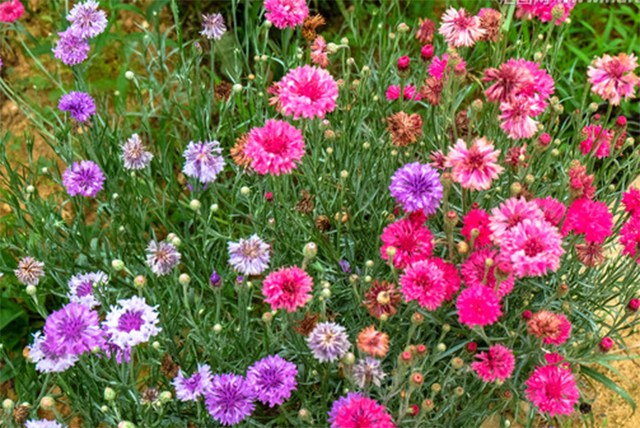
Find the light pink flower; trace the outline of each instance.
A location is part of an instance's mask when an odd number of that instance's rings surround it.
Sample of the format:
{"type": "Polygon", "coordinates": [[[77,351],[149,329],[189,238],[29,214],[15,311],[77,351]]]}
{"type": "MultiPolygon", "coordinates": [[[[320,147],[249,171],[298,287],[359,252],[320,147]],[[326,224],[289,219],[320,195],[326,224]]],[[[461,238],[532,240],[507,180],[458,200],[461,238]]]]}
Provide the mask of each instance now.
{"type": "Polygon", "coordinates": [[[446,42],[450,45],[457,47],[465,46],[468,47],[473,46],[478,39],[480,39],[485,32],[480,26],[480,21],[478,17],[468,14],[464,8],[456,10],[450,6],[442,17],[442,23],[438,32],[444,36],[446,42]]]}
{"type": "Polygon", "coordinates": [[[305,0],[264,0],[264,7],[267,12],[265,15],[266,19],[281,30],[288,27],[292,28],[303,23],[305,18],[309,15],[309,10],[305,0]]]}
{"type": "Polygon", "coordinates": [[[626,100],[635,97],[635,91],[640,79],[633,72],[637,66],[637,58],[633,53],[629,55],[622,53],[617,56],[611,56],[605,53],[602,58],[596,58],[588,68],[587,73],[589,77],[588,81],[592,84],[592,91],[614,105],[619,105],[622,97],[626,100]]]}
{"type": "Polygon", "coordinates": [[[292,169],[297,168],[296,162],[300,160],[303,156],[305,151],[305,146],[301,131],[296,128],[287,122],[277,120],[269,119],[263,128],[254,128],[250,130],[247,143],[244,148],[246,156],[251,159],[251,165],[254,170],[260,174],[264,175],[268,173],[275,175],[279,175],[282,173],[290,173],[292,169]]]}
{"type": "Polygon", "coordinates": [[[276,96],[270,102],[276,105],[278,110],[285,115],[293,115],[296,120],[302,117],[310,119],[317,117],[324,118],[325,114],[334,111],[338,94],[338,85],[328,71],[319,68],[307,65],[290,70],[277,84],[269,90],[276,96]]]}
{"type": "Polygon", "coordinates": [[[492,235],[492,239],[496,245],[500,246],[507,232],[527,219],[536,220],[544,220],[543,212],[539,209],[536,203],[527,201],[522,197],[519,198],[509,198],[497,207],[492,209],[489,225],[492,235]]]}
{"type": "Polygon", "coordinates": [[[538,121],[532,118],[541,113],[539,100],[524,96],[518,96],[509,101],[500,103],[500,107],[501,113],[498,118],[502,121],[500,128],[504,130],[511,139],[527,139],[532,137],[538,132],[538,121]]]}
{"type": "Polygon", "coordinates": [[[510,377],[515,367],[515,358],[512,351],[508,348],[500,344],[490,346],[488,352],[481,352],[475,356],[481,361],[472,362],[471,367],[484,382],[492,382],[498,380],[503,382],[510,377]]]}
{"type": "Polygon", "coordinates": [[[327,45],[323,36],[317,36],[314,41],[311,47],[311,53],[310,55],[312,63],[319,65],[321,68],[325,69],[331,64],[329,60],[328,55],[327,45]]]}
{"type": "Polygon", "coordinates": [[[497,164],[499,154],[501,150],[495,150],[491,141],[487,141],[485,137],[474,140],[469,149],[463,140],[459,139],[447,155],[446,166],[452,168],[452,174],[454,181],[461,183],[462,187],[475,190],[486,190],[490,188],[492,180],[497,178],[504,168],[497,164]]]}

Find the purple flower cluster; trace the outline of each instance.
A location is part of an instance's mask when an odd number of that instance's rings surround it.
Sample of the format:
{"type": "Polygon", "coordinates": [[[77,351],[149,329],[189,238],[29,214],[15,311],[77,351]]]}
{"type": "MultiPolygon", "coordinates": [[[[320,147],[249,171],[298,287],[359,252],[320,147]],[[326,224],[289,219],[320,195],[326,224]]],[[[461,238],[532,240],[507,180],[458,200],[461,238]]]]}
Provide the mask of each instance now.
{"type": "Polygon", "coordinates": [[[95,114],[96,110],[95,102],[88,93],[74,91],[62,96],[59,101],[58,108],[64,112],[69,112],[74,119],[79,122],[85,122],[89,120],[91,116],[95,114]]]}
{"type": "Polygon", "coordinates": [[[60,39],[53,50],[54,56],[62,61],[65,65],[77,65],[87,59],[90,48],[87,40],[96,36],[105,31],[107,24],[106,12],[97,9],[99,5],[96,1],[90,0],[84,3],[79,3],[74,6],[67,16],[67,20],[71,21],[71,25],[63,32],[58,33],[60,39]]]}

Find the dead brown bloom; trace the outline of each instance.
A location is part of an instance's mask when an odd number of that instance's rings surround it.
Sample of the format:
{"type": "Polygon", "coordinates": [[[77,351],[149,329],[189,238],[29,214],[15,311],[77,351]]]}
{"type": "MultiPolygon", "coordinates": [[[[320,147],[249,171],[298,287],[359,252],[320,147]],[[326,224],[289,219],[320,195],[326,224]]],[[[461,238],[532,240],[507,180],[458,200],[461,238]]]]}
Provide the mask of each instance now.
{"type": "Polygon", "coordinates": [[[410,115],[402,111],[400,111],[384,119],[388,124],[387,128],[391,135],[393,144],[399,147],[403,147],[416,142],[423,133],[422,131],[423,121],[420,115],[415,113],[410,115]]]}
{"type": "Polygon", "coordinates": [[[308,16],[304,21],[302,27],[302,33],[303,37],[307,40],[312,41],[317,37],[316,29],[320,26],[325,25],[325,20],[320,13],[312,16],[308,16]]]}
{"type": "Polygon", "coordinates": [[[428,77],[425,81],[425,85],[421,86],[420,93],[421,98],[427,101],[430,105],[437,106],[440,102],[440,98],[443,87],[443,81],[432,77],[428,77]]]}
{"type": "Polygon", "coordinates": [[[324,232],[331,230],[331,222],[329,217],[325,215],[320,215],[315,219],[315,224],[317,228],[324,232]]]}
{"type": "Polygon", "coordinates": [[[172,356],[168,353],[164,353],[163,357],[161,362],[160,371],[164,374],[170,379],[174,378],[178,375],[179,371],[179,365],[173,361],[172,356]]]}
{"type": "Polygon", "coordinates": [[[214,90],[214,94],[217,99],[225,101],[225,102],[229,100],[232,91],[232,87],[231,83],[225,81],[223,81],[218,84],[219,85],[215,85],[214,90]]]}
{"type": "Polygon", "coordinates": [[[489,41],[494,42],[498,40],[500,31],[500,27],[502,18],[502,14],[494,9],[485,9],[482,16],[479,18],[480,24],[480,28],[485,30],[485,33],[480,37],[479,41],[489,41]]]}
{"type": "Polygon", "coordinates": [[[416,39],[422,44],[427,44],[432,42],[436,29],[436,25],[432,20],[428,19],[420,20],[420,25],[416,33],[416,39]]]}
{"type": "Polygon", "coordinates": [[[310,215],[313,211],[315,206],[313,199],[316,195],[312,195],[308,190],[304,189],[301,192],[301,197],[300,201],[296,204],[295,209],[302,214],[306,215],[310,215]]]}
{"type": "Polygon", "coordinates": [[[578,258],[581,263],[588,267],[593,267],[598,265],[602,263],[606,259],[603,253],[603,249],[602,244],[593,242],[592,243],[578,244],[575,246],[578,258]]]}
{"type": "Polygon", "coordinates": [[[236,139],[236,143],[234,147],[230,149],[231,156],[236,164],[241,167],[245,169],[251,166],[252,159],[246,156],[245,151],[245,147],[248,141],[248,134],[244,134],[236,139]]]}
{"type": "Polygon", "coordinates": [[[293,330],[300,334],[304,336],[308,336],[313,330],[316,326],[320,318],[320,314],[316,313],[309,312],[305,312],[304,318],[302,320],[296,321],[294,327],[293,325],[293,330]]]}

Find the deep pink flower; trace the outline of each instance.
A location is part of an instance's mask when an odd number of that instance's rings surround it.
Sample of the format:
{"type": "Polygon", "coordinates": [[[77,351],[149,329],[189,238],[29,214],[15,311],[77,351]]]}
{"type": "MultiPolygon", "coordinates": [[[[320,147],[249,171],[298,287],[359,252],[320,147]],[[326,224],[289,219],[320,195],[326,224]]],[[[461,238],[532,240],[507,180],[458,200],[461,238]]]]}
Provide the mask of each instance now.
{"type": "Polygon", "coordinates": [[[447,155],[446,166],[452,168],[452,172],[453,180],[461,184],[463,188],[478,190],[489,190],[492,180],[497,178],[504,168],[497,163],[500,150],[494,150],[494,146],[492,142],[483,137],[474,140],[469,149],[463,140],[459,139],[447,155]]]}
{"type": "MultiPolygon", "coordinates": [[[[474,251],[469,258],[462,263],[461,272],[464,280],[467,286],[478,286],[476,285],[486,286],[495,292],[496,284],[496,277],[495,275],[498,264],[503,260],[497,251],[489,248],[484,248],[479,250],[474,251]],[[493,263],[487,266],[486,261],[490,258],[493,263]]],[[[496,293],[499,297],[503,297],[512,291],[514,284],[514,278],[511,274],[501,282],[496,293]]]]}
{"type": "Polygon", "coordinates": [[[418,261],[427,259],[432,255],[433,247],[433,236],[429,229],[423,225],[425,218],[417,219],[413,217],[401,219],[391,224],[384,229],[381,238],[384,243],[380,250],[381,256],[384,260],[389,260],[389,248],[393,248],[397,251],[393,257],[393,263],[396,268],[402,269],[418,261]]]}
{"type": "Polygon", "coordinates": [[[9,23],[15,21],[23,15],[24,11],[24,7],[20,1],[16,0],[11,0],[0,3],[0,21],[9,23]]]}
{"type": "Polygon", "coordinates": [[[410,59],[408,55],[401,56],[398,60],[397,64],[398,72],[403,73],[408,72],[410,68],[410,59]]]}
{"type": "Polygon", "coordinates": [[[611,236],[613,227],[613,217],[605,203],[586,199],[579,199],[574,201],[567,211],[567,216],[562,228],[562,234],[565,236],[572,231],[577,234],[584,234],[585,241],[591,243],[603,243],[606,238],[611,236]]]}
{"type": "Polygon", "coordinates": [[[480,21],[478,17],[471,15],[463,8],[456,10],[450,6],[441,18],[442,22],[439,32],[445,39],[448,44],[457,47],[465,46],[469,47],[474,45],[476,41],[480,39],[485,32],[480,26],[480,21]]]}
{"type": "Polygon", "coordinates": [[[313,285],[313,280],[305,271],[295,266],[291,267],[283,267],[278,270],[268,274],[263,283],[262,295],[266,296],[265,302],[270,303],[273,310],[283,308],[288,312],[295,312],[298,308],[302,308],[312,298],[311,293],[313,285]]]}
{"type": "Polygon", "coordinates": [[[450,301],[460,288],[461,284],[461,279],[457,267],[453,264],[446,262],[440,258],[435,257],[430,259],[438,268],[443,274],[445,282],[445,300],[450,301]]]}
{"type": "Polygon", "coordinates": [[[640,257],[637,256],[640,251],[640,216],[633,216],[621,227],[619,241],[624,247],[622,253],[627,254],[634,258],[636,258],[638,263],[640,263],[640,257]]]}
{"type": "Polygon", "coordinates": [[[288,27],[292,28],[303,23],[305,18],[309,15],[309,10],[305,0],[264,0],[264,7],[267,12],[265,15],[266,19],[281,30],[288,27]]]}
{"type": "Polygon", "coordinates": [[[406,301],[417,300],[420,306],[432,311],[441,306],[445,299],[446,295],[447,287],[443,272],[432,260],[424,260],[415,263],[408,267],[400,278],[401,291],[404,296],[406,301]]]}
{"type": "Polygon", "coordinates": [[[338,94],[338,85],[329,72],[320,68],[307,65],[290,70],[282,79],[269,90],[274,96],[270,101],[281,112],[286,116],[293,115],[296,120],[302,117],[310,119],[317,117],[324,118],[325,114],[334,111],[338,94]]]}
{"type": "Polygon", "coordinates": [[[605,337],[603,338],[602,338],[599,344],[599,348],[601,352],[605,353],[609,351],[613,346],[614,344],[613,340],[609,337],[605,337]]]}
{"type": "Polygon", "coordinates": [[[492,382],[498,380],[503,382],[510,377],[515,367],[515,358],[512,351],[508,348],[500,344],[497,344],[490,347],[488,352],[482,352],[476,356],[480,361],[472,362],[471,367],[484,382],[492,382]]]}
{"type": "Polygon", "coordinates": [[[549,412],[550,416],[568,415],[573,412],[574,405],[578,402],[580,395],[575,379],[570,369],[553,365],[545,365],[536,368],[531,376],[525,383],[527,387],[525,393],[530,401],[542,412],[549,412]]]}
{"type": "Polygon", "coordinates": [[[587,174],[585,166],[581,165],[579,161],[574,160],[571,167],[568,172],[569,178],[569,190],[571,195],[575,198],[579,198],[592,199],[595,193],[596,188],[592,184],[594,179],[594,175],[587,174]]]}
{"type": "Polygon", "coordinates": [[[613,131],[606,129],[599,125],[589,125],[584,128],[581,133],[585,139],[580,143],[580,149],[583,155],[588,155],[592,153],[599,159],[609,156],[611,144],[614,135],[613,131]],[[594,145],[596,146],[594,150],[594,145]]]}
{"type": "Polygon", "coordinates": [[[384,406],[379,404],[373,399],[360,395],[354,395],[346,399],[342,403],[338,402],[338,408],[334,403],[334,408],[331,413],[335,418],[331,424],[331,428],[396,428],[396,426],[392,421],[391,416],[386,410],[384,406]]]}
{"type": "Polygon", "coordinates": [[[287,174],[297,167],[296,162],[301,160],[305,151],[305,146],[301,131],[296,128],[287,122],[271,119],[269,119],[263,128],[254,128],[250,130],[247,143],[244,149],[246,156],[251,159],[251,165],[254,170],[260,174],[264,175],[268,173],[274,175],[287,174]]]}
{"type": "Polygon", "coordinates": [[[434,49],[433,45],[429,44],[425,44],[421,49],[421,59],[424,61],[428,61],[433,57],[434,53],[434,49]]]}
{"type": "Polygon", "coordinates": [[[491,232],[489,228],[489,224],[490,218],[488,213],[482,209],[471,209],[463,219],[463,226],[461,230],[461,235],[468,241],[472,241],[472,230],[477,229],[479,233],[477,237],[474,240],[474,248],[480,248],[491,244],[491,232]]]}
{"type": "Polygon", "coordinates": [[[625,207],[625,211],[633,215],[640,214],[640,190],[634,187],[630,187],[628,192],[623,192],[622,203],[625,207]]]}
{"type": "MultiPolygon", "coordinates": [[[[443,54],[441,60],[438,56],[434,56],[432,64],[429,66],[428,71],[429,75],[438,80],[443,80],[446,74],[447,78],[448,77],[452,67],[448,65],[449,59],[449,54],[443,54]]],[[[459,62],[455,67],[458,72],[466,72],[466,63],[461,56],[459,62]]]]}
{"type": "MultiPolygon", "coordinates": [[[[414,85],[409,84],[403,87],[403,96],[405,100],[409,100],[420,101],[421,97],[419,93],[416,94],[416,89],[414,85]]],[[[400,95],[400,85],[390,85],[387,90],[385,96],[390,101],[398,99],[400,95]]]]}
{"type": "Polygon", "coordinates": [[[487,69],[482,80],[485,82],[491,82],[495,81],[495,83],[485,90],[485,94],[490,102],[508,102],[513,101],[516,96],[523,96],[532,100],[539,110],[543,110],[546,105],[544,101],[554,92],[555,88],[554,80],[540,64],[536,62],[527,61],[523,59],[517,59],[512,58],[497,69],[493,68],[487,69]]]}
{"type": "Polygon", "coordinates": [[[459,294],[456,305],[460,322],[467,325],[471,328],[477,325],[483,326],[493,324],[502,314],[501,306],[498,298],[494,292],[488,287],[481,285],[477,285],[466,288],[459,294]]]}
{"type": "Polygon", "coordinates": [[[534,201],[541,210],[542,210],[545,220],[554,226],[558,226],[562,220],[566,211],[565,205],[561,202],[555,199],[550,196],[546,196],[548,197],[534,199],[534,201]]]}
{"type": "Polygon", "coordinates": [[[625,100],[635,97],[635,90],[640,80],[633,72],[637,66],[637,58],[633,53],[629,55],[622,53],[617,56],[611,56],[605,53],[602,58],[596,58],[588,68],[587,73],[589,77],[588,81],[592,84],[592,91],[613,105],[619,105],[623,96],[625,100]]]}
{"type": "Polygon", "coordinates": [[[570,12],[576,4],[576,0],[518,0],[517,5],[518,5],[517,16],[522,17],[528,16],[529,18],[535,17],[544,22],[550,22],[554,20],[552,12],[555,6],[563,7],[563,13],[561,17],[555,20],[555,24],[559,25],[569,17],[570,12]]]}
{"type": "Polygon", "coordinates": [[[493,207],[490,219],[489,227],[492,233],[492,240],[498,245],[502,245],[502,241],[506,233],[526,219],[537,220],[543,220],[544,216],[542,212],[534,202],[530,202],[521,196],[520,198],[509,198],[497,207],[493,207]]]}

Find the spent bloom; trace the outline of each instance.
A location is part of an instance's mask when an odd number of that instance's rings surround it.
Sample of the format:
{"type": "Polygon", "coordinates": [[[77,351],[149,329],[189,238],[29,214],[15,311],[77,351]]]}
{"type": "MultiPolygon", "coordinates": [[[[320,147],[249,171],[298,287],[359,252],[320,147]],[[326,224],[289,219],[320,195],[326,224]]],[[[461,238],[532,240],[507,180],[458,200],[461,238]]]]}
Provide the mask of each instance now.
{"type": "Polygon", "coordinates": [[[118,306],[112,306],[106,316],[103,326],[106,334],[110,337],[108,341],[122,349],[130,348],[139,344],[148,342],[150,338],[157,335],[161,330],[157,325],[159,321],[158,317],[157,306],[153,307],[147,304],[144,297],[133,296],[132,298],[118,300],[118,306]]]}
{"type": "Polygon", "coordinates": [[[36,260],[29,256],[26,256],[20,260],[14,272],[19,282],[25,285],[38,285],[41,277],[44,276],[44,263],[36,260]]]}
{"type": "Polygon", "coordinates": [[[395,284],[384,281],[380,281],[376,279],[373,282],[371,287],[365,292],[363,305],[367,308],[370,315],[379,320],[382,315],[389,316],[394,315],[397,311],[397,307],[400,303],[401,299],[395,284]]]}
{"type": "Polygon", "coordinates": [[[129,170],[139,170],[144,168],[149,164],[153,157],[153,154],[149,152],[141,140],[138,134],[134,133],[121,147],[122,151],[121,157],[124,163],[124,167],[129,170]]]}
{"type": "Polygon", "coordinates": [[[195,142],[190,142],[183,154],[185,161],[182,171],[188,176],[197,179],[204,184],[215,181],[219,173],[223,170],[225,162],[221,155],[222,149],[219,142],[215,141],[195,142]]]}
{"type": "Polygon", "coordinates": [[[262,293],[266,297],[265,302],[270,303],[273,310],[283,308],[288,312],[294,312],[299,308],[303,307],[312,298],[311,293],[313,285],[313,280],[305,271],[295,266],[291,267],[283,267],[276,271],[269,273],[263,283],[263,288],[262,293]]]}
{"type": "Polygon", "coordinates": [[[588,81],[592,84],[592,91],[613,105],[619,105],[622,98],[628,99],[635,97],[635,90],[640,80],[634,73],[637,66],[637,58],[633,53],[630,55],[622,53],[617,56],[612,56],[605,54],[600,58],[596,58],[588,68],[587,73],[589,77],[588,81]]]}
{"type": "Polygon", "coordinates": [[[456,47],[466,46],[467,47],[473,46],[477,40],[481,38],[485,32],[480,26],[480,21],[478,17],[471,15],[463,8],[456,10],[450,6],[446,11],[442,17],[442,23],[438,32],[444,37],[446,42],[450,45],[456,47]]]}
{"type": "Polygon", "coordinates": [[[575,378],[570,369],[551,364],[536,368],[525,384],[527,387],[525,393],[528,399],[538,408],[540,412],[549,412],[550,416],[568,415],[573,412],[574,405],[578,402],[580,395],[575,378]]]}
{"type": "Polygon", "coordinates": [[[224,22],[222,15],[218,13],[202,15],[203,24],[203,29],[200,34],[211,40],[219,40],[226,31],[227,29],[224,22]]]}
{"type": "Polygon", "coordinates": [[[565,342],[569,338],[571,330],[571,324],[563,314],[558,314],[547,311],[540,311],[532,315],[534,316],[527,322],[527,329],[528,333],[541,339],[546,344],[553,344],[557,346],[565,342]]]}
{"type": "Polygon", "coordinates": [[[88,93],[74,91],[62,96],[59,101],[58,108],[64,112],[69,112],[74,119],[79,122],[85,122],[89,120],[91,116],[95,114],[96,110],[95,102],[88,93]]]}
{"type": "Polygon", "coordinates": [[[104,175],[98,165],[91,161],[82,160],[84,161],[76,162],[63,173],[63,183],[66,188],[67,192],[70,196],[80,195],[88,197],[95,197],[98,192],[102,190],[105,179],[104,175]]]}
{"type": "Polygon", "coordinates": [[[389,187],[391,194],[403,207],[405,211],[410,212],[421,210],[427,215],[434,214],[439,206],[442,198],[442,193],[443,189],[437,172],[427,164],[414,163],[406,164],[395,172],[391,179],[391,184],[389,187]]]}
{"type": "Polygon", "coordinates": [[[460,138],[447,155],[446,166],[452,168],[453,179],[467,189],[480,190],[489,190],[492,181],[505,169],[497,163],[500,150],[494,150],[494,146],[492,142],[483,137],[474,140],[470,147],[460,138]]]}
{"type": "Polygon", "coordinates": [[[313,331],[309,335],[306,340],[315,358],[321,362],[332,362],[343,356],[348,350],[350,346],[345,328],[333,322],[323,322],[317,324],[313,331]]]}
{"type": "Polygon", "coordinates": [[[458,297],[456,305],[460,322],[467,325],[471,328],[477,325],[482,326],[493,324],[502,314],[499,298],[496,295],[493,290],[483,285],[476,285],[467,288],[462,291],[458,297]]]}
{"type": "Polygon", "coordinates": [[[72,66],[79,64],[88,58],[88,53],[90,49],[87,39],[82,36],[71,27],[69,27],[66,31],[58,33],[60,38],[53,49],[54,57],[61,60],[64,64],[72,66]]]}
{"type": "Polygon", "coordinates": [[[360,359],[353,367],[353,377],[355,382],[360,388],[364,388],[369,385],[372,384],[379,386],[386,375],[382,369],[380,360],[370,357],[365,357],[364,359],[360,359]]]}
{"type": "Polygon", "coordinates": [[[205,403],[211,416],[217,421],[223,425],[234,425],[243,420],[252,413],[255,407],[254,400],[256,395],[254,387],[245,378],[241,376],[229,373],[229,374],[214,375],[210,389],[205,395],[205,403]]]}
{"type": "Polygon", "coordinates": [[[395,113],[385,119],[388,125],[387,129],[390,133],[392,138],[392,144],[399,147],[403,147],[416,142],[423,133],[422,129],[423,125],[423,121],[420,115],[416,113],[410,114],[410,115],[400,110],[400,112],[395,113]]]}
{"type": "Polygon", "coordinates": [[[316,117],[324,118],[325,114],[332,112],[335,108],[338,95],[338,85],[329,72],[321,68],[304,65],[304,66],[292,69],[275,85],[269,91],[275,96],[271,99],[271,103],[276,105],[277,110],[286,116],[293,115],[296,120],[301,117],[309,119],[316,117]]]}
{"type": "Polygon", "coordinates": [[[84,3],[77,3],[71,10],[67,16],[67,20],[71,22],[70,28],[78,35],[83,38],[92,38],[102,33],[106,28],[108,23],[106,15],[104,11],[98,9],[99,3],[93,0],[88,0],[84,3]]]}
{"type": "Polygon", "coordinates": [[[171,271],[180,261],[181,255],[173,244],[166,242],[161,242],[151,241],[146,249],[147,253],[146,263],[151,269],[153,273],[159,276],[165,275],[171,272],[171,271]]]}
{"type": "Polygon", "coordinates": [[[198,364],[198,370],[189,377],[185,377],[182,369],[180,369],[177,376],[173,379],[172,383],[176,391],[176,397],[182,401],[192,401],[196,402],[200,396],[205,394],[211,387],[212,380],[212,376],[209,365],[205,364],[198,364]]]}
{"type": "Polygon", "coordinates": [[[283,29],[288,27],[293,28],[298,25],[301,25],[309,14],[309,10],[305,0],[264,0],[264,7],[266,11],[265,16],[269,22],[270,22],[279,29],[283,29]]]}
{"type": "Polygon", "coordinates": [[[357,343],[358,349],[365,353],[367,353],[374,357],[384,357],[387,353],[389,349],[389,338],[387,334],[376,330],[375,326],[371,325],[360,332],[358,336],[357,343]]]}
{"type": "Polygon", "coordinates": [[[492,382],[498,380],[503,382],[510,377],[515,367],[515,358],[512,351],[508,348],[500,344],[490,346],[488,351],[477,354],[476,356],[480,361],[472,362],[471,367],[484,382],[492,382]]]}
{"type": "Polygon", "coordinates": [[[270,257],[269,251],[270,247],[256,234],[254,234],[247,239],[241,238],[238,243],[228,242],[229,262],[235,270],[245,275],[258,275],[268,268],[270,257]]]}
{"type": "Polygon", "coordinates": [[[297,162],[299,162],[305,153],[305,145],[301,131],[287,122],[273,119],[269,119],[262,128],[255,127],[250,130],[247,143],[244,148],[244,155],[251,159],[251,165],[253,169],[261,175],[270,174],[278,176],[282,173],[287,174],[297,167],[297,162]]]}
{"type": "Polygon", "coordinates": [[[287,361],[278,355],[274,355],[263,358],[247,369],[247,382],[254,387],[257,396],[257,400],[272,407],[282,404],[291,397],[292,391],[296,389],[297,384],[296,377],[298,373],[297,366],[293,363],[287,361]]]}
{"type": "Polygon", "coordinates": [[[390,252],[396,252],[392,257],[392,262],[396,268],[402,269],[416,262],[431,257],[433,250],[433,236],[429,229],[423,225],[425,218],[421,211],[416,213],[419,215],[413,215],[408,218],[404,218],[396,221],[385,228],[381,236],[383,244],[380,250],[381,257],[385,260],[390,260],[390,252]]]}
{"type": "Polygon", "coordinates": [[[103,333],[100,327],[98,313],[84,306],[74,302],[67,304],[60,309],[50,314],[45,323],[44,328],[44,332],[51,350],[61,354],[69,354],[78,355],[90,351],[103,343],[103,333]]]}
{"type": "Polygon", "coordinates": [[[99,285],[108,283],[108,276],[103,271],[95,271],[97,272],[92,272],[75,275],[68,281],[69,291],[68,296],[71,302],[74,302],[85,306],[90,309],[100,306],[100,302],[96,297],[94,293],[94,288],[99,285]]]}
{"type": "Polygon", "coordinates": [[[0,3],[0,22],[5,22],[9,23],[15,21],[23,15],[24,11],[24,7],[22,3],[18,0],[11,0],[0,3]]]}

